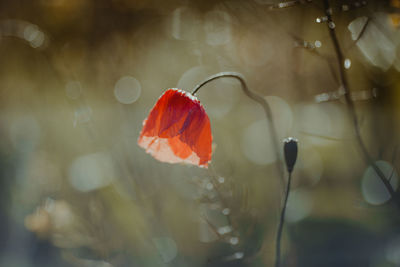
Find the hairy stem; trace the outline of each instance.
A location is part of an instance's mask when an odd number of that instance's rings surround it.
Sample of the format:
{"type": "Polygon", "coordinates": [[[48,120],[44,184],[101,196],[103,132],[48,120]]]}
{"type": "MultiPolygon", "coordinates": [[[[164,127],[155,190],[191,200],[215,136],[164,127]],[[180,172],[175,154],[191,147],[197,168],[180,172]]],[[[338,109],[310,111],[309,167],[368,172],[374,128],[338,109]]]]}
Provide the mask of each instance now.
{"type": "Polygon", "coordinates": [[[276,244],[275,267],[279,267],[280,265],[281,251],[281,237],[283,229],[285,218],[285,214],[290,190],[291,180],[291,172],[289,172],[288,180],[286,189],[285,193],[285,197],[282,209],[281,211],[279,223],[276,238],[276,244]]]}
{"type": "Polygon", "coordinates": [[[284,175],[282,167],[280,163],[279,144],[278,138],[271,110],[269,105],[267,101],[261,96],[249,90],[249,89],[244,78],[240,73],[232,72],[221,72],[216,74],[209,77],[195,87],[192,92],[192,96],[196,94],[200,88],[212,81],[217,79],[224,78],[234,78],[240,81],[242,89],[247,96],[260,104],[263,108],[265,112],[269,126],[270,134],[272,139],[277,160],[277,168],[281,178],[282,182],[284,181],[284,175]]]}
{"type": "Polygon", "coordinates": [[[338,65],[340,81],[343,87],[345,93],[344,94],[346,104],[348,108],[348,112],[352,121],[354,126],[355,136],[359,147],[361,151],[365,162],[372,167],[386,188],[389,193],[391,197],[395,202],[398,208],[400,208],[400,204],[397,200],[396,193],[390,183],[387,179],[384,174],[381,170],[375,163],[372,157],[371,157],[361,136],[359,123],[354,104],[351,97],[349,88],[348,81],[344,67],[344,56],[339,43],[336,33],[334,23],[332,19],[332,10],[330,5],[329,0],[324,0],[325,13],[328,19],[327,23],[329,30],[330,37],[334,46],[335,51],[338,65]]]}

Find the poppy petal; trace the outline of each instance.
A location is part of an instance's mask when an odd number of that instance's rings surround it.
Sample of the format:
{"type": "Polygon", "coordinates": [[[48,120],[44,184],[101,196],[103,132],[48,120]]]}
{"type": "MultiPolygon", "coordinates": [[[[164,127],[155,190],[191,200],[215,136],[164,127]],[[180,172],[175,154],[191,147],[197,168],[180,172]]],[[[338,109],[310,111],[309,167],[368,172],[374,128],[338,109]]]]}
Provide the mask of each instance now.
{"type": "Polygon", "coordinates": [[[178,89],[168,89],[159,99],[151,111],[147,119],[144,120],[142,131],[138,140],[138,145],[143,148],[155,158],[164,162],[174,163],[183,162],[200,166],[201,167],[207,167],[210,160],[212,151],[211,149],[212,139],[210,123],[209,119],[198,99],[186,92],[178,89]]]}

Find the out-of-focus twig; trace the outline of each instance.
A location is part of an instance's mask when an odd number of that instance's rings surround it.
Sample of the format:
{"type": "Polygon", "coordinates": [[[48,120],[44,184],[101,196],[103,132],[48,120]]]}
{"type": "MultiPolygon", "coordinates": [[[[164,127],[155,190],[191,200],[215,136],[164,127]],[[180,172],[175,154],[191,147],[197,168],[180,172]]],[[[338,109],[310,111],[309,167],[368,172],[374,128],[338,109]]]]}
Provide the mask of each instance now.
{"type": "Polygon", "coordinates": [[[332,9],[329,0],[324,0],[325,14],[327,17],[327,24],[329,32],[335,51],[338,65],[339,73],[339,77],[345,92],[344,95],[346,104],[348,108],[348,112],[352,120],[354,127],[355,135],[358,145],[360,148],[365,162],[372,167],[382,182],[389,193],[392,199],[395,203],[400,210],[400,203],[398,200],[397,195],[395,191],[390,183],[382,171],[375,163],[373,159],[369,153],[363,140],[360,132],[360,128],[359,123],[354,104],[352,100],[350,92],[347,78],[344,66],[344,55],[341,49],[336,33],[335,28],[335,24],[332,18],[332,9]]]}

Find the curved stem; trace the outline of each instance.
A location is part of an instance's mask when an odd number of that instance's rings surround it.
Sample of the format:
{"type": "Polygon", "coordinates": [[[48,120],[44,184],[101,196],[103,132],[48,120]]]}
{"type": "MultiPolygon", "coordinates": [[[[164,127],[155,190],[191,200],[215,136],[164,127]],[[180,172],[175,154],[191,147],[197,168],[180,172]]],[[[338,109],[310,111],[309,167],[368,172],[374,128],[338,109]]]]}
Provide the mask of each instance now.
{"type": "Polygon", "coordinates": [[[280,265],[280,260],[281,238],[282,232],[285,218],[285,214],[290,190],[291,180],[291,172],[289,172],[288,181],[286,189],[284,202],[283,207],[281,211],[279,224],[277,232],[276,241],[276,250],[275,263],[275,267],[279,267],[280,265]]]}
{"type": "Polygon", "coordinates": [[[244,78],[240,73],[232,72],[221,72],[211,76],[200,83],[192,90],[192,96],[196,94],[200,88],[212,81],[217,79],[224,78],[234,78],[240,81],[242,89],[247,96],[260,104],[263,108],[265,112],[269,126],[270,134],[273,142],[277,160],[277,168],[282,181],[284,181],[284,175],[283,170],[280,163],[279,144],[278,138],[275,127],[271,110],[269,105],[267,101],[261,96],[249,90],[249,89],[244,78]]]}
{"type": "Polygon", "coordinates": [[[328,26],[333,23],[332,16],[330,11],[331,9],[330,5],[329,0],[324,0],[325,13],[328,19],[327,23],[329,30],[330,37],[334,46],[335,51],[338,65],[339,69],[339,77],[345,93],[344,92],[345,101],[347,105],[349,114],[353,122],[356,140],[360,148],[365,162],[372,167],[396,204],[400,209],[400,202],[397,200],[396,193],[390,183],[387,179],[382,171],[375,163],[373,159],[370,155],[362,138],[360,131],[359,123],[354,104],[351,97],[346,74],[344,67],[344,56],[339,43],[334,26],[328,26]]]}

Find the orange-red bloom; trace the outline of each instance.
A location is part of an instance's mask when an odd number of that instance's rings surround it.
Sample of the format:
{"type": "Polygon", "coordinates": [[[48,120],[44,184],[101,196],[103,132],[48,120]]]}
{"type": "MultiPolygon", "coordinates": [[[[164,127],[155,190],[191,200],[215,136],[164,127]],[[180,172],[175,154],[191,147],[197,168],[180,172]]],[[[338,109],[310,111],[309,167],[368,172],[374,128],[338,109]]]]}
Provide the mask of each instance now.
{"type": "Polygon", "coordinates": [[[195,96],[182,90],[176,89],[168,89],[159,99],[151,111],[147,119],[144,120],[142,131],[138,140],[138,145],[143,148],[155,158],[163,162],[174,163],[183,162],[196,165],[202,167],[207,167],[208,163],[211,159],[212,149],[211,150],[212,138],[209,119],[203,107],[195,96]]]}

